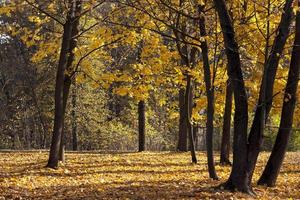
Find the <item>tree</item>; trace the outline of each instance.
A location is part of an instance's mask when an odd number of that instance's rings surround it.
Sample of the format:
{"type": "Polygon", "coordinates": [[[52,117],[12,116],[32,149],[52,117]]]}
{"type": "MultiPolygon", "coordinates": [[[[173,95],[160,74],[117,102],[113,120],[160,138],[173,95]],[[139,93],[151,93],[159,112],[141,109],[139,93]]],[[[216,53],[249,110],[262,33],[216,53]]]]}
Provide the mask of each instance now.
{"type": "Polygon", "coordinates": [[[252,176],[260,149],[263,142],[263,137],[264,125],[272,107],[273,91],[276,74],[279,63],[280,57],[284,49],[285,44],[289,35],[289,29],[292,19],[293,12],[292,9],[293,0],[287,0],[285,4],[283,14],[282,12],[281,20],[278,26],[278,33],[275,38],[273,44],[270,55],[266,53],[266,57],[264,65],[264,71],[260,89],[258,104],[253,121],[251,129],[249,134],[248,141],[248,162],[249,180],[251,183],[252,176]]]}
{"type": "Polygon", "coordinates": [[[290,138],[296,101],[297,97],[297,89],[299,81],[300,65],[300,59],[299,61],[300,53],[300,13],[299,9],[300,1],[298,1],[298,8],[296,16],[296,29],[294,42],[291,59],[289,72],[284,95],[284,99],[282,107],[280,125],[272,152],[270,156],[266,166],[258,182],[259,185],[266,185],[270,187],[275,185],[287,149],[289,138],[290,138]]]}
{"type": "Polygon", "coordinates": [[[180,89],[179,92],[179,127],[178,142],[177,149],[180,151],[186,151],[188,150],[187,145],[187,130],[185,117],[186,114],[184,112],[184,95],[185,91],[184,89],[180,89]]]}
{"type": "Polygon", "coordinates": [[[214,0],[215,8],[218,13],[223,34],[226,51],[227,58],[228,62],[228,74],[233,87],[234,97],[235,103],[234,126],[233,156],[233,161],[232,170],[229,178],[224,185],[225,188],[231,190],[236,189],[243,192],[251,193],[248,180],[248,175],[246,170],[247,160],[247,136],[248,114],[248,107],[247,96],[242,73],[241,64],[238,45],[235,38],[235,34],[232,22],[230,17],[224,0],[214,0]]]}
{"type": "Polygon", "coordinates": [[[145,114],[145,101],[141,100],[140,100],[138,104],[138,136],[139,134],[138,138],[139,146],[138,151],[140,152],[145,151],[145,123],[146,125],[145,119],[146,121],[145,114]]]}
{"type": "Polygon", "coordinates": [[[63,34],[62,39],[61,50],[58,65],[56,78],[55,97],[55,115],[53,133],[48,163],[46,167],[57,168],[59,159],[63,160],[63,143],[62,139],[63,135],[64,123],[65,111],[68,97],[69,87],[71,83],[70,77],[66,77],[66,69],[69,68],[73,60],[73,56],[69,54],[74,50],[76,42],[71,39],[74,39],[74,34],[77,27],[75,27],[77,21],[80,14],[80,11],[78,14],[78,9],[81,10],[81,1],[74,1],[70,0],[68,4],[69,9],[67,15],[65,24],[63,26],[63,34]]]}
{"type": "MultiPolygon", "coordinates": [[[[286,32],[281,32],[288,30],[291,21],[291,11],[292,1],[287,1],[285,5],[284,12],[281,17],[281,21],[278,27],[280,30],[275,39],[273,44],[272,51],[268,57],[266,52],[266,60],[264,68],[263,79],[261,83],[260,95],[259,100],[262,104],[260,112],[257,108],[256,117],[257,117],[254,121],[253,127],[257,128],[258,123],[260,123],[260,128],[255,132],[252,130],[249,135],[248,143],[245,144],[244,137],[247,137],[247,129],[245,128],[241,138],[238,139],[243,142],[241,142],[238,149],[234,149],[234,158],[236,153],[246,158],[247,160],[239,159],[240,174],[242,174],[238,179],[243,182],[239,183],[231,180],[231,175],[225,187],[236,188],[244,192],[252,193],[250,184],[251,182],[252,176],[262,140],[263,126],[265,122],[265,114],[269,112],[271,107],[270,105],[265,108],[264,104],[268,99],[271,103],[275,76],[279,61],[279,56],[282,51],[287,38],[286,32]],[[264,109],[270,109],[265,112],[264,109]],[[240,151],[239,153],[235,151],[240,151]],[[245,180],[247,178],[250,180],[245,180]]],[[[236,61],[239,57],[238,46],[235,40],[235,36],[232,22],[226,9],[226,5],[224,1],[215,1],[216,9],[219,15],[224,39],[225,46],[227,53],[228,64],[231,65],[236,65],[241,66],[240,61],[236,61]]],[[[244,86],[239,88],[238,92],[234,83],[233,81],[233,88],[235,101],[235,116],[234,145],[237,138],[236,135],[236,120],[243,121],[245,118],[244,124],[240,123],[240,127],[247,126],[248,118],[246,113],[248,104],[244,86]],[[241,106],[240,102],[236,102],[239,97],[236,97],[240,91],[244,97],[244,104],[241,106]],[[244,118],[236,118],[239,108],[244,113],[244,118]]],[[[231,71],[229,71],[229,76],[231,81],[236,80],[236,78],[232,79],[231,71]]],[[[242,73],[238,76],[242,76],[237,79],[243,82],[242,73]]],[[[234,175],[234,162],[233,165],[233,169],[231,174],[234,175]]],[[[233,67],[229,66],[229,70],[233,67]]]]}
{"type": "Polygon", "coordinates": [[[230,140],[231,122],[232,102],[232,94],[233,96],[232,88],[232,84],[231,84],[229,79],[228,78],[226,86],[225,109],[223,119],[222,139],[221,142],[220,161],[221,164],[224,165],[230,165],[231,163],[229,159],[230,153],[230,140]]]}
{"type": "Polygon", "coordinates": [[[201,5],[198,5],[198,10],[200,17],[199,22],[200,36],[204,38],[201,42],[201,49],[203,61],[204,75],[204,79],[206,91],[207,102],[207,106],[206,113],[207,111],[206,132],[206,141],[207,151],[208,169],[210,178],[212,178],[216,180],[218,179],[215,169],[213,151],[213,143],[214,121],[214,112],[215,102],[214,104],[215,95],[214,91],[215,89],[212,82],[211,78],[210,65],[209,63],[208,48],[207,42],[205,38],[207,35],[206,31],[205,16],[204,10],[205,6],[201,5]]]}
{"type": "MultiPolygon", "coordinates": [[[[75,3],[75,7],[73,12],[74,12],[73,16],[71,18],[72,30],[71,37],[69,42],[70,44],[68,52],[68,59],[65,70],[64,84],[63,95],[63,112],[65,116],[66,110],[66,109],[69,97],[70,89],[72,82],[73,77],[74,79],[74,69],[72,69],[72,66],[74,62],[75,58],[75,52],[74,52],[77,47],[77,43],[78,39],[80,18],[82,6],[82,1],[80,0],[75,0],[74,3],[75,3]]],[[[65,136],[64,129],[63,127],[61,138],[61,140],[59,152],[59,160],[63,162],[65,161],[64,150],[65,152],[65,136]]]]}

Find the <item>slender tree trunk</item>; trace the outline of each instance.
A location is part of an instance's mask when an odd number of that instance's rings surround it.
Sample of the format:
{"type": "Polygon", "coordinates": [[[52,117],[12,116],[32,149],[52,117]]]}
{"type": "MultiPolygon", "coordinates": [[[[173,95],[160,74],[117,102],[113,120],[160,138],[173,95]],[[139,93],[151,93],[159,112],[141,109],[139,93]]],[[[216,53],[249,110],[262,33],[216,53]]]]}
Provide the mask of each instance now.
{"type": "Polygon", "coordinates": [[[65,71],[69,49],[69,42],[71,38],[72,29],[71,18],[70,16],[69,16],[64,26],[64,31],[61,48],[60,56],[59,61],[56,78],[55,97],[55,111],[54,126],[52,140],[50,150],[49,158],[48,162],[47,167],[52,168],[57,168],[58,166],[59,155],[59,151],[61,143],[61,139],[63,130],[64,116],[63,96],[64,92],[64,87],[65,71]]]}
{"type": "Polygon", "coordinates": [[[78,146],[77,131],[77,117],[76,113],[77,105],[77,85],[75,79],[74,80],[74,81],[72,93],[72,114],[71,112],[72,118],[72,147],[73,151],[77,151],[78,150],[78,146]]]}
{"type": "MultiPolygon", "coordinates": [[[[194,92],[195,88],[194,87],[192,79],[191,81],[191,88],[189,92],[189,100],[188,105],[189,107],[187,112],[189,113],[188,115],[190,120],[192,118],[193,102],[194,92]]],[[[193,145],[190,141],[190,136],[188,142],[188,150],[191,151],[192,151],[194,148],[196,152],[195,142],[194,127],[194,126],[191,121],[191,133],[193,137],[192,136],[193,140],[193,145]]],[[[187,132],[187,133],[189,137],[189,132],[187,132]]],[[[188,126],[187,128],[189,128],[188,126]]],[[[186,130],[188,131],[190,130],[186,130]]]]}
{"type": "Polygon", "coordinates": [[[138,104],[138,135],[139,147],[138,151],[140,152],[145,151],[145,120],[145,103],[142,99],[138,104]]]}
{"type": "MultiPolygon", "coordinates": [[[[63,99],[63,119],[65,119],[65,116],[66,110],[69,94],[72,81],[70,76],[66,75],[65,76],[64,82],[63,99]]],[[[63,130],[61,136],[61,140],[59,152],[59,161],[65,162],[65,154],[64,156],[65,148],[66,139],[65,130],[64,124],[63,122],[62,128],[63,130]]],[[[70,60],[69,58],[68,62],[70,60]]]]}
{"type": "Polygon", "coordinates": [[[249,181],[251,182],[252,177],[260,150],[263,142],[263,138],[264,126],[266,119],[267,119],[272,106],[273,90],[276,73],[279,64],[280,56],[283,52],[284,46],[289,35],[289,29],[292,19],[292,8],[293,0],[287,0],[284,9],[279,26],[278,33],[275,39],[269,56],[266,62],[265,61],[264,72],[260,92],[258,104],[248,139],[248,165],[247,170],[249,174],[249,181]]]}
{"type": "MultiPolygon", "coordinates": [[[[208,169],[210,178],[217,180],[218,178],[215,170],[215,166],[213,152],[213,136],[214,128],[213,124],[214,120],[214,88],[212,84],[210,68],[209,62],[208,51],[208,47],[206,39],[203,40],[205,41],[201,41],[201,47],[203,60],[204,76],[204,80],[206,88],[207,104],[207,111],[206,132],[206,143],[207,153],[208,169]]],[[[200,16],[199,23],[200,32],[200,36],[205,38],[207,36],[205,24],[205,17],[203,12],[204,8],[204,6],[200,5],[198,7],[198,11],[200,16]]]]}
{"type": "MultiPolygon", "coordinates": [[[[263,173],[258,182],[261,185],[274,186],[276,182],[284,158],[291,132],[293,122],[293,118],[297,96],[296,93],[299,80],[300,66],[300,12],[298,9],[296,20],[296,31],[294,44],[292,54],[291,62],[288,76],[288,80],[286,85],[282,110],[279,130],[276,139],[271,155],[263,172],[263,173]]],[[[299,5],[300,4],[300,0],[298,0],[299,5]]]]}
{"type": "Polygon", "coordinates": [[[252,194],[249,185],[248,178],[248,174],[246,169],[247,163],[247,137],[248,115],[248,105],[247,96],[242,73],[241,64],[238,45],[235,39],[235,34],[231,20],[224,0],[214,0],[215,8],[218,13],[222,30],[228,63],[228,73],[233,86],[234,97],[235,101],[234,129],[233,154],[233,161],[232,170],[229,178],[223,186],[225,189],[236,190],[247,193],[252,194]]]}
{"type": "MultiPolygon", "coordinates": [[[[75,0],[75,13],[71,20],[72,20],[72,33],[71,37],[67,63],[65,71],[69,73],[75,73],[73,68],[72,70],[72,65],[74,61],[75,57],[75,55],[74,51],[77,46],[77,40],[76,36],[78,35],[79,31],[79,27],[80,19],[78,16],[81,12],[81,0],[75,0]]],[[[72,82],[72,78],[70,74],[66,74],[68,75],[65,75],[64,84],[63,105],[63,110],[64,118],[66,112],[67,104],[69,97],[70,89],[72,82]]],[[[59,153],[59,160],[63,162],[65,162],[65,154],[64,156],[66,139],[64,124],[63,125],[63,131],[61,137],[61,141],[59,153]]]]}
{"type": "Polygon", "coordinates": [[[185,89],[180,89],[179,94],[179,110],[180,114],[179,119],[179,130],[178,147],[178,151],[185,151],[189,150],[187,148],[187,126],[185,118],[186,115],[185,110],[185,89]]]}
{"type": "Polygon", "coordinates": [[[226,91],[225,108],[223,119],[222,139],[221,143],[220,162],[223,165],[231,165],[231,163],[229,159],[230,153],[230,140],[231,122],[232,102],[232,94],[233,96],[232,87],[232,83],[231,85],[229,78],[227,81],[226,91]]]}
{"type": "Polygon", "coordinates": [[[191,77],[190,75],[187,75],[187,82],[185,96],[185,112],[186,114],[185,119],[186,121],[189,138],[190,150],[191,152],[192,162],[196,164],[197,162],[196,154],[195,149],[194,139],[193,132],[193,127],[191,122],[192,106],[193,100],[192,102],[193,94],[193,86],[192,82],[191,77]]]}
{"type": "MultiPolygon", "coordinates": [[[[184,99],[184,104],[185,109],[184,111],[187,129],[187,131],[189,138],[190,148],[192,160],[193,163],[197,163],[194,140],[193,135],[192,124],[191,119],[193,104],[192,105],[193,99],[193,86],[192,82],[191,77],[188,73],[186,76],[186,82],[187,82],[184,99]]],[[[191,64],[194,65],[196,60],[196,52],[199,51],[195,48],[190,49],[192,48],[185,43],[181,47],[181,42],[182,36],[183,38],[186,36],[183,36],[179,33],[174,28],[174,34],[176,38],[176,44],[179,55],[180,53],[182,64],[184,65],[191,69],[192,69],[191,64]]],[[[180,18],[180,14],[178,14],[176,22],[176,26],[180,25],[179,24],[180,18]]],[[[182,1],[180,1],[180,6],[182,5],[182,1]]]]}
{"type": "Polygon", "coordinates": [[[71,83],[71,77],[68,75],[66,75],[66,70],[70,68],[73,62],[74,58],[74,53],[73,51],[77,44],[77,40],[73,37],[78,33],[79,18],[78,16],[81,11],[81,0],[73,1],[74,0],[69,0],[69,10],[67,15],[67,19],[64,25],[64,29],[61,48],[60,56],[59,61],[56,78],[55,97],[55,114],[53,134],[52,139],[47,167],[52,168],[58,168],[58,161],[60,160],[64,161],[63,145],[62,138],[64,138],[64,120],[66,107],[68,96],[69,91],[71,83]]]}
{"type": "Polygon", "coordinates": [[[198,137],[199,129],[197,125],[194,125],[193,128],[193,135],[194,139],[195,151],[197,151],[198,147],[198,137]]]}

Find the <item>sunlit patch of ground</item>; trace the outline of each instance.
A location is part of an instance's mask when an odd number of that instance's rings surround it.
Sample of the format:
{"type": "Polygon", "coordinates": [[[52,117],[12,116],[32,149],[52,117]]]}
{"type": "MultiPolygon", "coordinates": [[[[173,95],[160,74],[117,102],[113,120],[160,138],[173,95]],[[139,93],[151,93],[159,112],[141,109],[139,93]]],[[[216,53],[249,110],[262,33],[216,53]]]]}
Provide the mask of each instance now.
{"type": "MultiPolygon", "coordinates": [[[[46,164],[48,153],[42,153],[34,152],[32,153],[0,153],[0,199],[241,199],[251,199],[251,197],[238,193],[233,193],[215,189],[216,186],[225,181],[228,176],[230,171],[230,167],[216,166],[217,173],[220,178],[219,182],[208,178],[206,162],[206,158],[204,153],[198,153],[199,164],[195,165],[190,163],[190,153],[177,153],[167,152],[159,153],[155,152],[110,154],[90,153],[66,154],[67,161],[65,165],[61,165],[59,169],[55,170],[44,168],[46,164]]],[[[300,199],[300,153],[288,153],[276,187],[272,188],[268,188],[259,186],[254,187],[258,199],[300,199]]],[[[258,166],[254,178],[254,183],[258,178],[269,154],[263,153],[259,160],[258,166]]],[[[218,155],[216,159],[218,163],[218,155]]]]}

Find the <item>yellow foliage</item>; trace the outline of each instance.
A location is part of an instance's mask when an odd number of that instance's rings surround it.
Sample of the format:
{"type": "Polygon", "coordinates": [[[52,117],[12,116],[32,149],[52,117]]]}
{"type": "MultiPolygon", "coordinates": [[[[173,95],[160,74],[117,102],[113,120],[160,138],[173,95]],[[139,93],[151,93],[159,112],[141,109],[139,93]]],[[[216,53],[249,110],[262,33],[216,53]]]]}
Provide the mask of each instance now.
{"type": "Polygon", "coordinates": [[[114,92],[119,95],[122,96],[124,96],[128,94],[130,89],[131,88],[125,87],[119,87],[115,89],[114,92]]]}

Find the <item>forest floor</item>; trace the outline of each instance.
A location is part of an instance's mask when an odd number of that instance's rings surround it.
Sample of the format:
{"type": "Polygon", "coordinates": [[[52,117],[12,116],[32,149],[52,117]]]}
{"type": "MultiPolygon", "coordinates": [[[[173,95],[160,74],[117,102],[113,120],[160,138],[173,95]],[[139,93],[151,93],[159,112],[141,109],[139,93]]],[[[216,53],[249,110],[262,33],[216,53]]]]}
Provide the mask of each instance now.
{"type": "MultiPolygon", "coordinates": [[[[207,171],[205,153],[197,153],[199,164],[190,164],[190,153],[160,152],[130,153],[107,154],[93,153],[66,153],[67,162],[57,170],[43,168],[46,165],[48,153],[44,152],[2,152],[0,155],[0,200],[3,199],[251,199],[253,198],[239,193],[232,193],[214,188],[226,180],[230,172],[230,167],[216,166],[217,173],[220,179],[216,181],[209,179],[207,171]]],[[[254,189],[257,194],[257,199],[300,199],[300,152],[296,153],[288,153],[279,178],[276,187],[270,188],[255,185],[254,189]]],[[[258,178],[268,157],[268,153],[264,153],[260,156],[258,165],[254,177],[254,183],[258,178]]]]}

